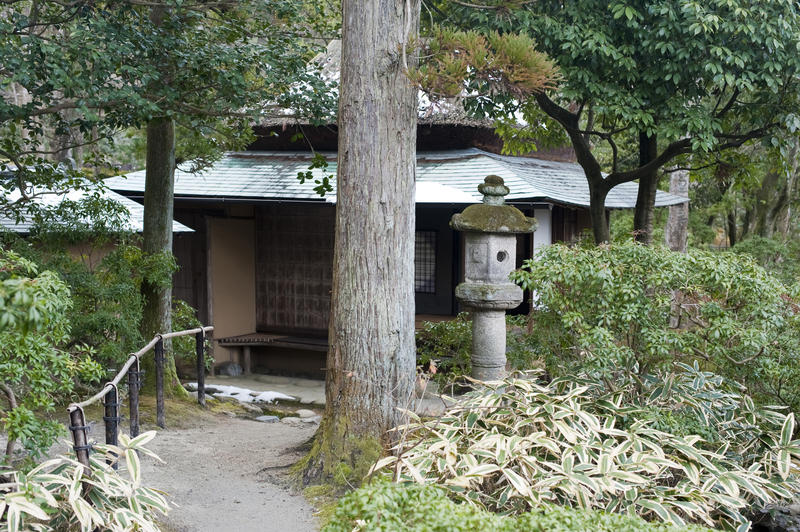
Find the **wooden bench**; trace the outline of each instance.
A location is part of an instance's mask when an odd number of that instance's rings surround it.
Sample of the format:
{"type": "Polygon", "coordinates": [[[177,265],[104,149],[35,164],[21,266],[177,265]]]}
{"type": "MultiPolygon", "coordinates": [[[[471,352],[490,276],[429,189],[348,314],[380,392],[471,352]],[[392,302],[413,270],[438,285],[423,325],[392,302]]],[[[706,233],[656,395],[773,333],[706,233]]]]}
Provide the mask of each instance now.
{"type": "MultiPolygon", "coordinates": [[[[300,333],[291,334],[274,332],[257,332],[222,338],[216,342],[222,347],[238,349],[238,362],[242,367],[245,374],[252,374],[252,347],[278,347],[311,351],[327,352],[329,345],[326,337],[320,336],[321,332],[317,330],[317,333],[304,335],[300,333]]],[[[436,322],[454,319],[454,316],[417,314],[415,321],[415,327],[418,331],[426,321],[436,322]]]]}
{"type": "Polygon", "coordinates": [[[307,336],[299,336],[276,333],[255,333],[247,334],[222,338],[217,341],[220,346],[230,348],[237,348],[239,352],[239,361],[245,374],[252,374],[252,360],[251,351],[252,347],[280,347],[323,352],[328,352],[328,342],[326,338],[307,336]]]}

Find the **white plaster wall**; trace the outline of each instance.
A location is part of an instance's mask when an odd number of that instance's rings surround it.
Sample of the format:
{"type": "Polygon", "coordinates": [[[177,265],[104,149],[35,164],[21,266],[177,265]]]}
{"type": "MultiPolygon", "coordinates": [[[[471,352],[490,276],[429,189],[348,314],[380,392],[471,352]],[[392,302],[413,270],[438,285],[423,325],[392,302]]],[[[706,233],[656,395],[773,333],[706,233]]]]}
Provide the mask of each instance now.
{"type": "Polygon", "coordinates": [[[552,226],[551,222],[552,218],[552,213],[550,208],[536,208],[534,211],[534,217],[538,223],[537,228],[533,235],[533,255],[536,256],[541,249],[551,244],[552,244],[552,226]]]}

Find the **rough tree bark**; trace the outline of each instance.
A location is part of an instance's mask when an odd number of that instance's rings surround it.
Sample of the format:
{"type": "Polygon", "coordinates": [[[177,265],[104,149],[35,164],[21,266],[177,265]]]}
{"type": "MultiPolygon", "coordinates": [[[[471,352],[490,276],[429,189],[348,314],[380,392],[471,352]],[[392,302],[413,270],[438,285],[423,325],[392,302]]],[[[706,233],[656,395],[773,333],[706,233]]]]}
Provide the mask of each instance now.
{"type": "Polygon", "coordinates": [[[761,237],[770,238],[777,234],[781,237],[786,238],[790,231],[791,207],[797,193],[798,173],[797,152],[799,147],[795,144],[790,151],[787,157],[790,165],[786,168],[779,168],[772,170],[766,174],[762,181],[753,210],[754,222],[753,232],[761,237]]]}
{"type": "Polygon", "coordinates": [[[406,78],[404,44],[417,35],[420,0],[342,0],[342,61],[339,103],[339,134],[336,219],[333,281],[326,380],[326,409],[311,452],[302,464],[304,482],[343,481],[333,477],[343,470],[359,472],[359,461],[374,459],[379,446],[387,442],[387,431],[403,419],[396,407],[410,407],[415,371],[414,318],[414,272],[416,91],[406,78]]]}
{"type": "MultiPolygon", "coordinates": [[[[671,250],[684,253],[687,251],[688,237],[689,207],[688,203],[669,206],[669,213],[665,233],[665,243],[671,250]]],[[[688,170],[673,170],[670,175],[670,185],[669,192],[674,195],[684,197],[688,197],[689,185],[689,174],[688,170]]]]}
{"type": "MultiPolygon", "coordinates": [[[[144,202],[143,251],[149,254],[172,253],[173,234],[172,230],[175,157],[175,138],[174,123],[171,118],[159,117],[151,120],[147,126],[147,145],[144,202]]],[[[145,281],[142,286],[144,305],[141,330],[143,336],[147,341],[156,334],[171,331],[171,284],[156,284],[145,281]]],[[[165,395],[187,396],[187,392],[182,387],[176,373],[174,358],[171,354],[170,344],[165,342],[165,395]]],[[[153,390],[155,379],[154,357],[150,354],[142,359],[145,372],[145,390],[153,390]]]]}
{"type": "MultiPolygon", "coordinates": [[[[143,251],[150,254],[172,253],[173,236],[172,227],[174,205],[175,127],[173,118],[162,116],[149,120],[146,130],[146,169],[144,198],[143,251]]],[[[141,331],[144,338],[149,341],[155,334],[172,331],[171,310],[171,278],[166,285],[143,282],[142,289],[144,304],[141,331]]],[[[166,396],[189,397],[178,379],[171,347],[172,343],[168,339],[165,343],[164,391],[166,396]]],[[[144,390],[151,391],[155,390],[155,364],[152,353],[142,359],[145,372],[144,390]]],[[[150,21],[157,27],[161,27],[166,14],[167,5],[156,3],[150,9],[150,21]]],[[[161,73],[168,79],[168,73],[161,73]]]]}
{"type": "MultiPolygon", "coordinates": [[[[636,241],[649,245],[652,243],[653,223],[656,195],[661,176],[660,169],[654,168],[640,177],[634,216],[634,225],[633,230],[636,241]]],[[[640,167],[644,167],[658,156],[657,139],[655,135],[649,136],[640,131],[639,138],[639,161],[640,167]]]]}

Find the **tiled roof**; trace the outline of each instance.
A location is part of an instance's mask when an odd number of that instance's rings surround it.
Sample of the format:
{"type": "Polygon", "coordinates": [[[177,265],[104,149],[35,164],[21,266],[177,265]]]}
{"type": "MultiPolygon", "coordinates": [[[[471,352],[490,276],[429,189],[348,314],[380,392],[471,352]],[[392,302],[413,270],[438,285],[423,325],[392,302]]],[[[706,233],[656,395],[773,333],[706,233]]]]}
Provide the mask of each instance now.
{"type": "MultiPolygon", "coordinates": [[[[417,152],[417,203],[456,203],[479,202],[481,197],[476,188],[487,175],[494,174],[503,178],[511,191],[508,200],[539,201],[589,207],[588,185],[582,168],[574,163],[557,162],[525,157],[502,156],[472,148],[468,149],[433,152],[417,152]]],[[[196,198],[212,197],[263,200],[301,200],[335,202],[335,191],[322,198],[313,190],[315,183],[307,181],[301,185],[297,175],[308,170],[312,155],[308,152],[235,152],[227,155],[211,168],[197,174],[176,171],[175,197],[196,198]]],[[[637,183],[625,183],[613,188],[607,196],[606,208],[631,208],[635,206],[638,188],[637,183]]],[[[145,171],[140,171],[106,180],[108,187],[121,192],[142,192],[144,188],[145,171]]],[[[655,206],[663,206],[684,203],[689,199],[658,191],[655,206]]],[[[336,174],[336,153],[323,153],[329,164],[326,174],[336,174]]],[[[323,172],[317,169],[313,172],[316,178],[322,176],[323,172]]],[[[335,178],[330,183],[335,186],[335,178]]]]}
{"type": "MultiPolygon", "coordinates": [[[[126,208],[129,214],[127,225],[129,230],[136,232],[142,232],[143,228],[144,210],[142,205],[110,190],[106,190],[102,192],[103,196],[116,201],[126,208]]],[[[25,219],[18,224],[16,220],[0,215],[0,226],[10,231],[25,234],[30,232],[34,225],[33,220],[25,219]]],[[[56,205],[65,199],[76,201],[82,198],[85,193],[73,191],[66,194],[59,195],[53,194],[40,196],[37,200],[41,203],[51,206],[56,205]]],[[[192,232],[192,229],[176,221],[173,221],[173,232],[192,232]]]]}

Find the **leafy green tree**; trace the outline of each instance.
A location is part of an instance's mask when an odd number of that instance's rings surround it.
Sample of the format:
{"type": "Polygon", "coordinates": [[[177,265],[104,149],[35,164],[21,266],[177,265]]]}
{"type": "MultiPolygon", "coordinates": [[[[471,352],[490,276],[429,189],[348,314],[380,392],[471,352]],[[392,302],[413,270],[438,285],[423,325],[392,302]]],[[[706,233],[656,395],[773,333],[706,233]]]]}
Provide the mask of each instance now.
{"type": "MultiPolygon", "coordinates": [[[[305,67],[314,47],[296,36],[314,22],[299,18],[306,6],[295,0],[194,2],[176,0],[104,2],[81,0],[74,2],[18,0],[5,3],[3,9],[8,16],[0,27],[0,50],[8,59],[1,68],[0,89],[4,94],[0,122],[3,132],[0,155],[6,159],[2,184],[15,205],[26,205],[31,196],[46,188],[60,190],[77,187],[86,172],[69,164],[54,164],[51,159],[66,150],[48,137],[73,139],[70,149],[110,139],[123,128],[147,126],[148,145],[143,250],[149,255],[171,252],[172,184],[175,165],[175,124],[179,125],[187,135],[193,169],[213,162],[224,150],[240,147],[248,141],[252,123],[265,115],[292,108],[297,113],[322,114],[331,104],[330,92],[316,73],[305,67]]],[[[145,309],[141,332],[146,337],[170,329],[170,286],[144,281],[145,309]]],[[[168,380],[171,390],[180,391],[170,358],[168,380]]]]}
{"type": "MultiPolygon", "coordinates": [[[[145,219],[142,247],[147,254],[171,252],[174,169],[176,165],[175,144],[175,123],[181,124],[188,130],[214,130],[209,136],[211,142],[198,142],[198,155],[208,162],[220,156],[222,150],[241,146],[248,138],[251,122],[257,120],[270,106],[303,110],[323,99],[323,83],[307,71],[308,47],[292,35],[301,6],[290,1],[277,0],[272,2],[245,1],[225,4],[224,9],[175,1],[166,1],[150,6],[147,20],[153,43],[144,59],[152,68],[152,75],[145,87],[145,96],[154,107],[147,120],[146,184],[144,198],[145,219]]],[[[145,280],[142,286],[145,304],[141,329],[145,337],[171,329],[171,285],[161,286],[145,280]]],[[[181,390],[171,359],[168,376],[176,393],[181,390]]]]}
{"type": "Polygon", "coordinates": [[[20,441],[24,447],[34,457],[48,448],[64,428],[58,422],[44,419],[37,414],[54,410],[54,396],[66,396],[72,391],[75,377],[80,376],[88,381],[100,378],[99,368],[88,356],[74,357],[64,347],[68,340],[70,331],[68,314],[72,307],[69,290],[57,274],[51,271],[39,271],[36,265],[12,252],[0,250],[0,391],[4,400],[0,405],[0,424],[8,437],[3,462],[10,459],[16,441],[20,441]]]}
{"type": "MultiPolygon", "coordinates": [[[[610,240],[604,206],[607,193],[619,183],[640,181],[634,225],[642,240],[649,241],[655,195],[662,175],[659,169],[683,154],[719,152],[771,134],[779,127],[794,124],[800,68],[800,13],[792,0],[713,0],[585,1],[559,0],[531,2],[492,0],[480,3],[444,0],[435,4],[445,23],[476,29],[528,33],[559,67],[564,78],[556,91],[534,95],[539,109],[565,129],[589,184],[594,237],[598,243],[610,240]],[[600,153],[611,151],[605,165],[600,153]]],[[[531,124],[541,125],[538,108],[529,101],[493,98],[502,112],[521,111],[531,124]]]]}

